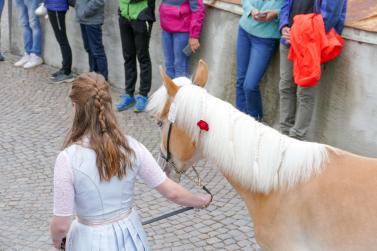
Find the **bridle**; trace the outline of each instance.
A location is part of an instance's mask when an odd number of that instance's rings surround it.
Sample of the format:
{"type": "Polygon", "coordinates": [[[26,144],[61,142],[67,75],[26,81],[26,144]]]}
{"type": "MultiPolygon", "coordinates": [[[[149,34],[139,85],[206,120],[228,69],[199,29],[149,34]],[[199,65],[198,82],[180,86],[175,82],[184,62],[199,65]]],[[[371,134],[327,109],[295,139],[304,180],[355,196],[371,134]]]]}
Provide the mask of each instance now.
{"type": "MultiPolygon", "coordinates": [[[[206,186],[202,184],[202,181],[196,168],[193,165],[192,167],[196,175],[196,179],[194,179],[186,174],[186,170],[178,170],[172,158],[170,150],[170,142],[172,127],[173,122],[169,122],[168,134],[167,135],[166,156],[160,148],[159,159],[162,159],[165,163],[163,167],[163,170],[166,166],[170,166],[174,172],[179,175],[179,181],[182,175],[184,175],[188,178],[195,184],[200,187],[207,193],[211,196],[211,202],[213,198],[212,194],[206,186]]],[[[194,209],[193,207],[186,207],[178,210],[173,211],[169,213],[164,214],[158,217],[142,222],[142,225],[146,225],[166,218],[182,213],[186,211],[194,209]]],[[[158,121],[159,128],[163,126],[163,122],[162,121],[158,121]]]]}

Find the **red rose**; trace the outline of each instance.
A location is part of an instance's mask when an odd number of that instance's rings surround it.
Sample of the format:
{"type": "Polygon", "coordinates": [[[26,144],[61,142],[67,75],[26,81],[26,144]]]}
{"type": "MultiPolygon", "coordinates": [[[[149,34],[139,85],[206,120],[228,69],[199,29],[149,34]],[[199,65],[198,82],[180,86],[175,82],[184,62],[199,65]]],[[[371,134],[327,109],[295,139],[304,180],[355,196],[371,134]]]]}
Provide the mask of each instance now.
{"type": "Polygon", "coordinates": [[[201,120],[197,122],[198,127],[202,130],[208,131],[209,129],[208,123],[205,121],[201,120]]]}

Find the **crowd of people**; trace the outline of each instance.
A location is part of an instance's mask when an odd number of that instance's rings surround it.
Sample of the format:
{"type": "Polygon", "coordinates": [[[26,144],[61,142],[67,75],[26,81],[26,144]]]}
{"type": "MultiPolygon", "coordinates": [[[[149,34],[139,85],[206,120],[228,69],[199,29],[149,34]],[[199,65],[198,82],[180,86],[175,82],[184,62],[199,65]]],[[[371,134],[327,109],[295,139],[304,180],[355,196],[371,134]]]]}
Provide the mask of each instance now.
{"type": "MultiPolygon", "coordinates": [[[[57,158],[54,176],[54,217],[51,224],[51,231],[54,244],[58,249],[69,230],[68,250],[88,250],[94,248],[108,250],[148,250],[147,240],[139,219],[132,207],[135,177],[139,176],[150,186],[175,203],[201,208],[208,206],[212,198],[206,195],[194,195],[165,176],[147,149],[132,137],[124,136],[119,127],[112,109],[108,83],[108,64],[102,37],[102,26],[104,22],[105,0],[69,0],[45,0],[44,4],[63,58],[61,69],[51,75],[54,83],[73,81],[70,97],[74,108],[74,120],[64,145],[64,149],[57,158]],[[65,18],[69,5],[74,5],[77,20],[80,25],[83,43],[89,59],[89,73],[82,74],[74,80],[72,73],[72,53],[66,31],[65,18]],[[77,220],[70,222],[75,207],[77,220]]],[[[301,14],[321,14],[326,34],[332,30],[341,35],[344,24],[347,0],[242,0],[243,14],[239,23],[236,53],[237,60],[236,107],[261,122],[263,118],[260,83],[275,52],[280,51],[280,132],[296,139],[304,139],[311,121],[317,85],[301,86],[296,83],[290,54],[293,28],[301,27],[304,23],[295,23],[295,18],[301,14]]],[[[119,112],[134,106],[135,113],[145,111],[151,86],[152,74],[149,47],[152,27],[155,20],[155,0],[119,0],[119,27],[124,61],[125,81],[125,93],[116,107],[119,112]],[[138,75],[136,61],[140,64],[140,91],[135,96],[135,86],[138,75]]],[[[200,46],[199,40],[205,16],[205,8],[202,0],[162,0],[159,9],[162,46],[166,71],[170,78],[189,76],[188,61],[190,54],[196,52],[200,46]]],[[[24,48],[25,54],[14,66],[29,68],[42,64],[41,25],[34,11],[38,8],[39,0],[15,0],[23,30],[24,48]]],[[[0,18],[5,1],[0,0],[0,18]]],[[[0,61],[4,59],[0,52],[0,61]]]]}

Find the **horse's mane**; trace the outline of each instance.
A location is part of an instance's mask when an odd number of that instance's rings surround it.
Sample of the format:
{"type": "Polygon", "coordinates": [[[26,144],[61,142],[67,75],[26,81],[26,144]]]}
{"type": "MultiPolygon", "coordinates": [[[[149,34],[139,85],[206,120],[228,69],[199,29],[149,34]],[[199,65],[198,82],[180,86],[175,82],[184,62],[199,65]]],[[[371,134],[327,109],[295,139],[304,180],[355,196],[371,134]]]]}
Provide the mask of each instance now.
{"type": "MultiPolygon", "coordinates": [[[[327,158],[326,147],[322,144],[301,141],[285,136],[274,129],[256,121],[251,117],[239,111],[228,103],[212,96],[203,88],[190,84],[190,80],[186,78],[180,78],[173,81],[182,85],[174,99],[177,110],[175,123],[187,132],[197,144],[205,158],[209,160],[219,167],[224,173],[233,177],[250,190],[263,193],[267,193],[282,187],[289,188],[318,174],[322,169],[327,158]],[[197,125],[198,120],[205,120],[209,126],[209,132],[201,131],[197,125]]],[[[156,114],[161,112],[168,97],[165,87],[161,87],[151,98],[148,110],[156,114]]]]}

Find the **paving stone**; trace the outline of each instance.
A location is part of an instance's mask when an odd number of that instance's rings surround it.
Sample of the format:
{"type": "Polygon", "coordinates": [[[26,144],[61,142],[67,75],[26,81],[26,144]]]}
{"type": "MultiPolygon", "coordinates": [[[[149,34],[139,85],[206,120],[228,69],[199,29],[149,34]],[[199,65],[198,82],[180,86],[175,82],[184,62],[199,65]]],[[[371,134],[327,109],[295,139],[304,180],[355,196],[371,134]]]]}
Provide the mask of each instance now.
{"type": "MultiPolygon", "coordinates": [[[[52,186],[53,168],[57,155],[61,149],[65,135],[70,126],[72,106],[67,95],[71,84],[48,85],[49,75],[57,69],[45,65],[29,70],[15,68],[12,63],[17,59],[9,55],[6,62],[0,63],[0,163],[0,251],[17,250],[47,251],[54,250],[50,240],[48,220],[52,215],[52,186]]],[[[192,210],[144,227],[152,250],[253,250],[260,250],[255,241],[253,228],[246,209],[240,198],[226,181],[217,169],[205,161],[199,161],[197,168],[207,186],[215,196],[212,204],[207,209],[196,212],[192,210]]],[[[136,114],[131,111],[116,113],[122,129],[127,133],[140,141],[157,157],[159,149],[159,132],[155,122],[147,113],[136,114]]],[[[179,208],[179,206],[169,202],[138,180],[136,188],[135,206],[143,220],[149,219],[179,208]]],[[[182,180],[182,185],[188,189],[197,192],[201,191],[186,178],[182,180]]],[[[113,103],[119,102],[120,92],[112,91],[113,103]]]]}

